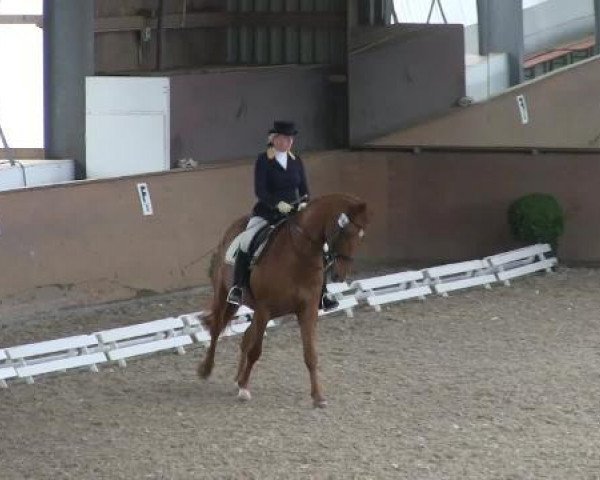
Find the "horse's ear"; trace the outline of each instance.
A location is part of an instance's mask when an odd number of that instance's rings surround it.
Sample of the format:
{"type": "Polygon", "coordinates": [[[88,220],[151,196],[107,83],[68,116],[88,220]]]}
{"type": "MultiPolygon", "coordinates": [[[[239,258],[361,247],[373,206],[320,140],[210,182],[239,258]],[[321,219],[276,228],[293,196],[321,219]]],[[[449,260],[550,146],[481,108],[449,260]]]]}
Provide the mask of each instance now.
{"type": "Polygon", "coordinates": [[[355,218],[358,216],[365,216],[367,213],[367,206],[366,202],[361,202],[357,204],[356,204],[351,207],[350,212],[351,217],[355,218]]]}

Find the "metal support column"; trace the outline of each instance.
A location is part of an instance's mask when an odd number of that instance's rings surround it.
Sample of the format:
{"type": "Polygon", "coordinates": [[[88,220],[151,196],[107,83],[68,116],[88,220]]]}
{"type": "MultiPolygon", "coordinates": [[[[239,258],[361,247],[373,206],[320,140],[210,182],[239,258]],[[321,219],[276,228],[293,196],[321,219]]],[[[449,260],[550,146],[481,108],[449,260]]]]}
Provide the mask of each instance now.
{"type": "Polygon", "coordinates": [[[85,77],[94,74],[94,0],[44,0],[44,29],[43,33],[44,53],[44,145],[47,158],[73,159],[75,163],[75,172],[77,180],[85,178],[85,77]]]}
{"type": "Polygon", "coordinates": [[[479,47],[481,55],[504,52],[508,53],[510,73],[510,85],[520,84],[524,79],[523,65],[524,47],[523,18],[523,5],[522,0],[477,0],[477,5],[479,21],[479,47]]]}
{"type": "Polygon", "coordinates": [[[594,0],[595,22],[595,46],[594,53],[599,55],[600,51],[600,0],[594,0]]]}

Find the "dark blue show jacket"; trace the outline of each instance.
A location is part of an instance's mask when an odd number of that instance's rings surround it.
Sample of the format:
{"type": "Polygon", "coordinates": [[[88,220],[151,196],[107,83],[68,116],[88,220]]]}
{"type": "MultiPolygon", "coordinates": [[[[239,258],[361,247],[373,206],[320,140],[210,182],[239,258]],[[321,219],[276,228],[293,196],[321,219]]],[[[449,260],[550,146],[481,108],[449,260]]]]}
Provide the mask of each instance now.
{"type": "Polygon", "coordinates": [[[288,154],[287,169],[285,169],[279,164],[275,158],[269,159],[266,152],[259,155],[256,161],[255,168],[255,191],[258,201],[253,209],[253,214],[271,220],[276,213],[275,207],[281,200],[290,203],[297,202],[300,197],[309,194],[303,165],[300,157],[296,156],[294,158],[288,154]]]}

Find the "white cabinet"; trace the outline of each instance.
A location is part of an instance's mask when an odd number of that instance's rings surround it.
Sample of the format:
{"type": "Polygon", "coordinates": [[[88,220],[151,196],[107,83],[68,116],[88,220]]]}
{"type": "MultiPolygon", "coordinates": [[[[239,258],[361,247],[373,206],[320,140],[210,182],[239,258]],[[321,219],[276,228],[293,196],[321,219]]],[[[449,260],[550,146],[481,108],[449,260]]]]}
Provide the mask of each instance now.
{"type": "Polygon", "coordinates": [[[168,77],[102,77],[86,77],[86,166],[87,178],[105,178],[169,170],[170,166],[170,85],[168,77]]]}

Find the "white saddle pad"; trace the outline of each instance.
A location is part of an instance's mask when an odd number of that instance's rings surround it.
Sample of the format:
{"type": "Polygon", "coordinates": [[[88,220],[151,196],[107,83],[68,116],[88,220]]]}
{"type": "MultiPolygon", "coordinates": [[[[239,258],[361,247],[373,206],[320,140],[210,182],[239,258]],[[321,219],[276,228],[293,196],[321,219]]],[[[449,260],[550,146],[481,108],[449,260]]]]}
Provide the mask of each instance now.
{"type": "MultiPolygon", "coordinates": [[[[236,256],[241,244],[245,241],[248,246],[256,233],[256,229],[248,229],[236,236],[232,242],[229,246],[226,252],[225,258],[225,262],[231,265],[234,265],[236,256]]],[[[262,251],[262,246],[252,255],[255,257],[262,251]]]]}
{"type": "MultiPolygon", "coordinates": [[[[234,239],[227,249],[225,257],[225,263],[232,265],[234,265],[237,253],[240,249],[240,245],[246,242],[246,245],[250,245],[251,240],[257,232],[257,229],[248,229],[241,233],[236,237],[234,239]]],[[[259,257],[263,250],[267,242],[263,240],[263,241],[253,253],[252,256],[253,262],[259,257]]]]}
{"type": "MultiPolygon", "coordinates": [[[[255,234],[259,232],[261,228],[267,225],[267,221],[259,217],[252,217],[250,220],[246,229],[235,237],[227,249],[225,257],[225,262],[229,264],[234,264],[237,253],[241,246],[244,251],[248,251],[252,240],[255,234]]],[[[259,255],[265,245],[263,245],[254,252],[254,257],[259,255]]]]}
{"type": "Polygon", "coordinates": [[[228,248],[225,255],[225,263],[232,265],[234,265],[236,256],[239,249],[242,238],[248,231],[246,230],[236,236],[231,243],[228,248]]]}

